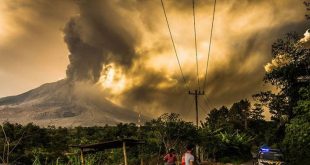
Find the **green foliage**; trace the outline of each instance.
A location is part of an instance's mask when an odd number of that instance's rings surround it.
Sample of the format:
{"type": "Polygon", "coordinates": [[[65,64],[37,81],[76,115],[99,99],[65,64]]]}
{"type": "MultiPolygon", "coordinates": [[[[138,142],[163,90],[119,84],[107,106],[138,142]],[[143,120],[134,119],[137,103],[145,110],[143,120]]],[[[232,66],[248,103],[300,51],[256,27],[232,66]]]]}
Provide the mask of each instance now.
{"type": "Polygon", "coordinates": [[[310,86],[306,87],[308,88],[304,88],[300,89],[301,100],[298,101],[297,105],[294,109],[294,113],[295,117],[291,120],[289,124],[286,125],[286,133],[285,137],[284,142],[287,148],[287,153],[291,162],[295,164],[300,164],[304,162],[309,162],[310,160],[310,105],[310,86]]]}
{"type": "Polygon", "coordinates": [[[238,161],[242,161],[251,159],[251,145],[254,139],[254,138],[250,136],[245,133],[240,133],[236,132],[232,133],[228,133],[220,129],[216,130],[211,130],[208,126],[204,126],[200,131],[200,135],[201,141],[200,145],[203,147],[206,154],[207,158],[208,159],[212,158],[213,161],[220,161],[225,163],[230,162],[238,161]]]}
{"type": "Polygon", "coordinates": [[[228,117],[229,117],[230,122],[235,123],[234,125],[237,126],[233,129],[238,129],[240,130],[244,128],[245,129],[247,129],[247,124],[249,116],[251,104],[250,103],[246,98],[245,100],[241,100],[238,102],[233,104],[231,108],[230,109],[228,117]]]}
{"type": "Polygon", "coordinates": [[[185,147],[188,143],[193,143],[197,142],[198,138],[197,131],[195,127],[191,122],[186,122],[180,118],[181,117],[177,114],[173,113],[170,114],[166,113],[162,115],[157,119],[147,123],[146,126],[151,127],[153,128],[151,133],[152,133],[151,137],[155,137],[159,138],[155,141],[160,145],[163,144],[162,152],[163,150],[167,153],[170,148],[174,148],[177,152],[181,153],[185,147]]]}
{"type": "Polygon", "coordinates": [[[290,33],[283,39],[279,39],[272,45],[272,49],[273,61],[277,63],[277,67],[270,68],[272,69],[266,73],[265,78],[266,82],[276,86],[280,91],[278,98],[282,100],[282,102],[287,104],[284,112],[289,118],[293,117],[292,109],[296,106],[300,96],[298,91],[309,84],[309,82],[301,80],[309,75],[310,55],[310,49],[305,48],[299,41],[301,37],[295,33],[290,33]]]}
{"type": "Polygon", "coordinates": [[[277,128],[273,134],[277,140],[274,144],[283,148],[286,152],[287,159],[293,164],[302,164],[309,161],[310,153],[309,147],[310,143],[309,135],[310,131],[310,99],[309,95],[310,59],[310,49],[307,48],[299,41],[301,37],[294,33],[289,33],[284,39],[280,39],[275,42],[272,47],[272,55],[273,57],[272,61],[277,64],[268,71],[265,76],[265,82],[270,83],[279,89],[279,93],[263,92],[254,96],[258,100],[265,106],[269,108],[272,118],[277,124],[277,128]]]}
{"type": "MultiPolygon", "coordinates": [[[[196,127],[192,123],[183,121],[178,114],[165,114],[156,119],[147,123],[143,126],[139,127],[132,123],[120,123],[115,126],[93,127],[86,127],[66,128],[50,126],[46,128],[41,128],[32,124],[24,126],[17,124],[3,123],[3,127],[7,136],[10,141],[10,146],[14,146],[21,139],[19,144],[14,149],[5,162],[28,164],[65,164],[69,163],[74,164],[79,164],[80,160],[80,151],[67,146],[74,144],[88,144],[119,139],[126,138],[140,139],[145,140],[146,144],[139,147],[131,147],[127,149],[128,161],[129,164],[138,164],[141,158],[142,159],[153,162],[157,162],[162,159],[160,155],[164,154],[166,149],[175,148],[179,153],[183,152],[185,145],[190,142],[194,143],[198,140],[196,127]]],[[[113,150],[108,150],[94,154],[86,154],[86,164],[119,164],[123,162],[123,154],[121,149],[115,149],[113,150]]],[[[1,150],[6,144],[4,134],[0,134],[0,156],[7,152],[1,150]]]]}
{"type": "Polygon", "coordinates": [[[274,144],[277,139],[276,133],[277,129],[277,125],[273,121],[268,122],[264,120],[262,115],[263,109],[261,104],[254,104],[254,108],[250,109],[251,105],[248,100],[245,99],[235,103],[229,108],[223,106],[219,109],[215,109],[211,110],[207,117],[205,122],[202,122],[202,128],[199,130],[200,144],[203,148],[205,152],[206,158],[214,161],[229,162],[231,163],[236,162],[241,162],[252,159],[251,150],[253,148],[252,152],[257,152],[257,148],[263,144],[274,144]]]}
{"type": "Polygon", "coordinates": [[[219,109],[212,109],[208,115],[206,119],[207,124],[210,128],[212,130],[216,130],[220,128],[227,127],[229,126],[227,125],[229,112],[228,108],[224,106],[223,106],[219,109]]]}
{"type": "MultiPolygon", "coordinates": [[[[23,126],[19,124],[3,123],[2,125],[6,136],[9,140],[9,144],[6,143],[4,133],[0,133],[0,154],[2,159],[2,155],[4,155],[4,161],[0,160],[0,162],[9,162],[15,164],[21,163],[24,164],[44,164],[48,163],[51,164],[74,161],[73,162],[79,161],[78,151],[73,150],[67,146],[74,144],[86,144],[118,139],[124,137],[133,138],[137,137],[137,127],[133,124],[120,124],[116,126],[92,127],[87,127],[65,128],[50,126],[46,128],[41,128],[30,123],[30,124],[23,126]],[[3,150],[3,148],[9,148],[6,146],[10,146],[10,153],[8,157],[8,161],[6,160],[7,150],[3,150]],[[74,156],[68,156],[64,153],[73,153],[78,154],[74,156]]],[[[91,164],[100,159],[101,154],[93,156],[89,156],[87,160],[91,164]]],[[[129,155],[136,152],[129,150],[129,155]]]]}
{"type": "Polygon", "coordinates": [[[205,125],[199,130],[200,144],[203,148],[208,160],[210,156],[214,161],[216,158],[215,154],[220,150],[220,145],[219,140],[220,142],[219,136],[218,136],[221,130],[222,129],[214,130],[207,126],[209,125],[205,125]]]}
{"type": "Polygon", "coordinates": [[[240,133],[236,132],[232,134],[230,133],[225,132],[221,132],[218,136],[219,136],[221,146],[220,144],[220,146],[221,150],[217,153],[218,157],[222,157],[231,158],[231,160],[247,160],[251,159],[251,143],[253,140],[253,138],[249,136],[244,133],[240,133]]]}

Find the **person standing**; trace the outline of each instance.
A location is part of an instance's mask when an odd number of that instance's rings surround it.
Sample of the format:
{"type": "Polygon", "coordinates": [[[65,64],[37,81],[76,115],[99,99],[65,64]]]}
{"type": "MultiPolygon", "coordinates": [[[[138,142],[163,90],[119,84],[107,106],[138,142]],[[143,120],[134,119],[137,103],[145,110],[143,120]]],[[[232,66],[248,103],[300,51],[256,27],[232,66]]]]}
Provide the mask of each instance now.
{"type": "Polygon", "coordinates": [[[182,165],[194,165],[194,159],[195,161],[193,154],[192,154],[194,147],[194,145],[190,144],[186,146],[186,151],[182,157],[182,165]]]}
{"type": "Polygon", "coordinates": [[[176,165],[177,157],[176,159],[175,150],[174,149],[170,149],[167,155],[164,157],[165,165],[176,165]]]}

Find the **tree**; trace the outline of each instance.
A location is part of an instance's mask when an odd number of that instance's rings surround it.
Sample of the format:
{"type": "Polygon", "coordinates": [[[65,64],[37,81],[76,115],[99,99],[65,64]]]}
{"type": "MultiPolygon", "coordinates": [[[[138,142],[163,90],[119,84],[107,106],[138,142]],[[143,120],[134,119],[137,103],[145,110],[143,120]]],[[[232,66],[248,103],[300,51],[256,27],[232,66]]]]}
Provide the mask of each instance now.
{"type": "Polygon", "coordinates": [[[192,123],[188,122],[186,122],[181,119],[179,114],[171,113],[170,114],[166,113],[165,113],[155,120],[153,120],[147,125],[151,125],[154,129],[161,141],[164,145],[167,153],[170,147],[171,148],[184,148],[188,142],[195,143],[197,140],[197,131],[195,127],[192,123]]]}
{"type": "Polygon", "coordinates": [[[261,104],[255,103],[253,108],[251,109],[250,114],[251,115],[249,115],[251,119],[256,120],[263,120],[264,118],[263,114],[264,110],[265,109],[263,109],[261,104]]]}
{"type": "Polygon", "coordinates": [[[236,124],[244,127],[244,129],[247,129],[247,125],[249,116],[250,106],[251,106],[250,102],[246,99],[233,104],[231,108],[230,107],[229,116],[229,120],[234,123],[236,124]]]}
{"type": "MultiPolygon", "coordinates": [[[[267,70],[264,80],[267,83],[269,83],[277,87],[281,91],[277,94],[275,94],[276,98],[276,103],[286,103],[285,109],[280,109],[280,111],[285,111],[285,114],[287,114],[289,119],[293,117],[293,109],[297,104],[297,103],[300,98],[298,91],[303,87],[307,86],[310,83],[307,81],[300,81],[301,78],[309,77],[310,69],[310,50],[304,47],[300,39],[301,37],[295,33],[290,33],[283,39],[278,39],[272,46],[272,62],[266,65],[265,69],[267,70]]],[[[275,103],[272,100],[271,103],[275,103]]],[[[276,111],[278,109],[272,109],[276,111]]]]}
{"type": "Polygon", "coordinates": [[[221,158],[221,162],[230,162],[233,160],[237,161],[238,160],[248,160],[252,158],[250,150],[251,146],[251,144],[254,138],[244,133],[240,133],[236,131],[234,133],[220,132],[218,135],[219,140],[220,148],[216,155],[221,158]]]}
{"type": "MultiPolygon", "coordinates": [[[[277,40],[272,46],[272,62],[265,66],[266,73],[264,81],[277,87],[279,92],[274,94],[270,92],[267,92],[256,95],[258,99],[262,101],[263,104],[267,105],[275,120],[278,121],[277,137],[281,143],[285,145],[288,157],[292,164],[305,164],[309,162],[310,152],[310,140],[309,136],[310,132],[310,102],[309,104],[310,96],[310,90],[309,86],[310,76],[310,60],[309,37],[307,35],[303,38],[295,33],[288,33],[285,38],[277,40]]],[[[308,12],[309,10],[310,2],[305,2],[308,12]]],[[[309,20],[310,18],[308,14],[306,16],[309,20]]],[[[305,34],[309,33],[308,30],[305,34]]]]}
{"type": "Polygon", "coordinates": [[[270,113],[271,113],[271,120],[275,121],[278,123],[279,123],[287,116],[289,116],[289,110],[288,110],[290,106],[288,100],[286,96],[282,93],[275,94],[270,91],[266,91],[268,92],[262,92],[258,94],[253,95],[253,99],[259,102],[260,102],[261,105],[266,107],[268,108],[270,113]]]}
{"type": "Polygon", "coordinates": [[[199,131],[199,135],[201,143],[199,144],[202,146],[206,156],[207,161],[211,155],[212,158],[214,162],[216,159],[216,155],[215,155],[220,149],[220,141],[219,136],[218,136],[221,130],[221,129],[216,130],[212,130],[208,125],[202,125],[202,127],[199,131]]]}
{"type": "Polygon", "coordinates": [[[219,109],[217,109],[215,108],[211,110],[206,119],[207,124],[211,130],[214,130],[225,127],[228,121],[228,115],[229,111],[227,107],[223,106],[219,109]]]}
{"type": "Polygon", "coordinates": [[[18,156],[15,152],[15,151],[19,146],[22,142],[23,139],[25,135],[25,131],[20,124],[11,124],[6,122],[1,125],[1,131],[3,135],[3,148],[2,146],[3,151],[0,152],[2,152],[2,156],[0,158],[3,164],[17,163],[15,161],[22,157],[20,152],[18,156]]]}
{"type": "Polygon", "coordinates": [[[285,136],[284,143],[287,147],[289,157],[293,164],[305,164],[310,161],[310,121],[310,85],[306,88],[304,88],[300,89],[300,94],[302,99],[298,101],[296,108],[295,106],[293,112],[295,117],[291,120],[289,124],[286,125],[286,132],[285,136]]]}

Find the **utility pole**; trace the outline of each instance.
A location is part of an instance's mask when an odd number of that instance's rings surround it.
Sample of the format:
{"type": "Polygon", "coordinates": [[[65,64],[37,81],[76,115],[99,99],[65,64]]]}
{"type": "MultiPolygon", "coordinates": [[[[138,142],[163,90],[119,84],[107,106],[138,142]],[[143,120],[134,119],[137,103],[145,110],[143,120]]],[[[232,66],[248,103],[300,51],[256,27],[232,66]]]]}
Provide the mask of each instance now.
{"type": "MultiPolygon", "coordinates": [[[[199,127],[198,111],[198,96],[200,95],[204,95],[204,91],[196,90],[193,92],[189,91],[190,96],[191,95],[194,95],[195,97],[195,101],[196,117],[196,124],[197,132],[199,127]]],[[[196,145],[196,152],[198,160],[199,163],[200,161],[200,156],[199,147],[200,146],[196,145]]]]}
{"type": "MultiPolygon", "coordinates": [[[[138,125],[138,131],[140,136],[140,133],[141,129],[140,131],[141,123],[141,112],[139,110],[138,117],[138,121],[137,125],[138,123],[137,127],[138,125]]],[[[139,137],[139,138],[140,138],[141,137],[139,137]]]]}
{"type": "MultiPolygon", "coordinates": [[[[139,110],[138,117],[138,124],[137,122],[138,126],[138,140],[142,139],[141,138],[141,113],[139,110]]],[[[141,147],[142,146],[138,145],[139,155],[140,161],[140,165],[143,165],[144,164],[143,159],[142,152],[141,151],[141,147]]]]}
{"type": "Polygon", "coordinates": [[[199,122],[198,119],[199,121],[198,116],[198,96],[200,95],[204,95],[204,91],[196,90],[193,92],[189,91],[190,96],[191,95],[194,95],[195,97],[195,102],[196,116],[196,124],[197,130],[199,126],[199,122]]]}

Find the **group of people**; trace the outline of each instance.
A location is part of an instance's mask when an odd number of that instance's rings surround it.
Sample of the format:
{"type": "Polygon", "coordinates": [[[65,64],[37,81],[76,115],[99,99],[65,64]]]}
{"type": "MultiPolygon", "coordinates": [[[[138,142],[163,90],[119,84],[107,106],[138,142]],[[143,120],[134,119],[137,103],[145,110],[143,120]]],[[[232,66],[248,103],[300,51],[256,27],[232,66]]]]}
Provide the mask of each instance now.
{"type": "MultiPolygon", "coordinates": [[[[190,144],[186,146],[186,151],[182,156],[182,158],[181,165],[194,165],[194,161],[195,159],[192,153],[194,148],[194,147],[195,146],[190,144]]],[[[170,149],[167,155],[166,154],[164,158],[165,164],[166,165],[176,165],[177,159],[175,152],[175,150],[174,149],[170,149]]]]}

